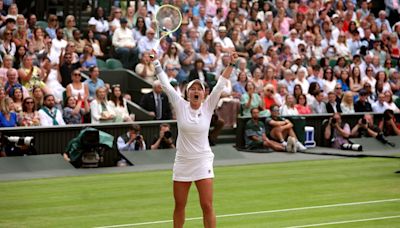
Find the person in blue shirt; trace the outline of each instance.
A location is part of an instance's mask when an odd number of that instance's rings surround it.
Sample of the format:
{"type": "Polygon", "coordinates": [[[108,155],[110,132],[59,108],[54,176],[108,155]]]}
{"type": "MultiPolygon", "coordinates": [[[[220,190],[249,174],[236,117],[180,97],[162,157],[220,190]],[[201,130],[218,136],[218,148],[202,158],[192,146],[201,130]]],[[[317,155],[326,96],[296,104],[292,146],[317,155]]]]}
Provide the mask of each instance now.
{"type": "Polygon", "coordinates": [[[16,113],[11,111],[13,108],[14,103],[12,99],[8,97],[1,102],[1,109],[2,111],[0,113],[0,127],[13,127],[17,126],[17,117],[16,113]]]}
{"type": "Polygon", "coordinates": [[[106,87],[108,91],[109,87],[109,84],[105,84],[103,80],[99,78],[99,68],[96,66],[91,66],[89,69],[89,74],[90,78],[85,81],[84,83],[88,85],[89,93],[89,101],[93,100],[96,96],[96,90],[101,87],[106,87]]]}

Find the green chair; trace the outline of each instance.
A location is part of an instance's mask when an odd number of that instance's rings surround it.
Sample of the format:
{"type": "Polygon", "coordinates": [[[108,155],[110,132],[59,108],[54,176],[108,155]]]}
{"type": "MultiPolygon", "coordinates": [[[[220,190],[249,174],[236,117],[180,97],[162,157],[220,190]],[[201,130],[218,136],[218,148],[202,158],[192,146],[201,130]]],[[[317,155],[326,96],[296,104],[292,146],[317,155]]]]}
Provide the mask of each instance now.
{"type": "Polygon", "coordinates": [[[329,66],[332,68],[336,65],[337,61],[336,59],[330,59],[329,62],[329,66]]]}
{"type": "Polygon", "coordinates": [[[108,69],[124,69],[123,65],[122,64],[118,59],[111,58],[106,60],[106,65],[108,69]]]}
{"type": "Polygon", "coordinates": [[[104,60],[96,58],[97,66],[100,70],[103,70],[108,69],[106,62],[104,60]]]}
{"type": "Polygon", "coordinates": [[[44,29],[48,27],[48,23],[45,21],[37,21],[36,23],[36,27],[40,27],[40,28],[44,29]]]}

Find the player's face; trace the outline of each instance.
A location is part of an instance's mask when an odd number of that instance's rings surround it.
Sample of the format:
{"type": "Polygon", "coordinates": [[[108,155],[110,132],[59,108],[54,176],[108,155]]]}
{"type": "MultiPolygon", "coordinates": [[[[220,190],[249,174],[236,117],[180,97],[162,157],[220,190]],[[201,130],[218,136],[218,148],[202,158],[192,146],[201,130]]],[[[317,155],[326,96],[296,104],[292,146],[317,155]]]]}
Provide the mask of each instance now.
{"type": "Polygon", "coordinates": [[[205,93],[203,89],[200,84],[195,83],[189,88],[188,93],[189,100],[191,104],[199,105],[204,99],[205,93]]]}

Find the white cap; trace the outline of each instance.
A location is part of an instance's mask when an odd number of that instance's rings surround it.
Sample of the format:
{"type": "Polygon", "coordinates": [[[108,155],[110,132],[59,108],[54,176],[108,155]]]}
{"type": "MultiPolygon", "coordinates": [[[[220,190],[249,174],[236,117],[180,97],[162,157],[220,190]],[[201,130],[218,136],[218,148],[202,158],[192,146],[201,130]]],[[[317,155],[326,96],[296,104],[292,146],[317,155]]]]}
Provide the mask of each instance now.
{"type": "Polygon", "coordinates": [[[205,87],[201,80],[197,79],[194,80],[190,81],[192,82],[189,82],[186,88],[187,93],[188,91],[192,85],[194,85],[196,83],[200,85],[201,85],[201,86],[203,90],[204,91],[205,91],[205,87]]]}

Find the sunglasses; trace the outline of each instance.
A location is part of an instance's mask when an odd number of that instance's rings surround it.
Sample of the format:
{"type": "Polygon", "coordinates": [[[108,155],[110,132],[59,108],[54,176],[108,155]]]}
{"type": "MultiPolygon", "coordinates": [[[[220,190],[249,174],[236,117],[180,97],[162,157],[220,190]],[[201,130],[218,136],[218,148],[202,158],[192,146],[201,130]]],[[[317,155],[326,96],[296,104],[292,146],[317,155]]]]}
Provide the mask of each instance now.
{"type": "Polygon", "coordinates": [[[113,88],[120,87],[120,84],[115,84],[111,86],[113,88]]]}
{"type": "Polygon", "coordinates": [[[24,103],[28,104],[34,104],[34,102],[32,101],[28,101],[24,103]]]}
{"type": "Polygon", "coordinates": [[[79,73],[75,73],[72,75],[77,76],[81,76],[81,74],[79,73]]]}

